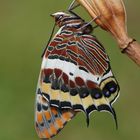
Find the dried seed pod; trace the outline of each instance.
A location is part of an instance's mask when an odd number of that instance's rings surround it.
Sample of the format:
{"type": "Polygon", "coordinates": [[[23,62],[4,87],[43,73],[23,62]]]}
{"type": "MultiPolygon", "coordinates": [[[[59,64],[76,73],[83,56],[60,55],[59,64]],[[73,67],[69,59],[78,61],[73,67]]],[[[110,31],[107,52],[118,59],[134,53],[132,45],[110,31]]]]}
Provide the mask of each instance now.
{"type": "MultiPolygon", "coordinates": [[[[136,43],[134,43],[134,39],[133,39],[128,36],[126,22],[126,13],[124,4],[122,0],[77,0],[88,12],[91,16],[93,18],[100,17],[95,20],[95,21],[97,24],[98,25],[105,30],[111,33],[117,41],[121,50],[125,53],[133,60],[138,64],[140,64],[140,58],[132,58],[134,57],[130,55],[135,53],[133,53],[130,53],[131,49],[130,48],[136,48],[131,51],[138,50],[134,52],[137,53],[138,52],[140,52],[140,44],[136,43]],[[129,55],[127,50],[126,52],[126,47],[127,49],[129,47],[129,55]]],[[[135,55],[138,56],[140,55],[135,55]]]]}

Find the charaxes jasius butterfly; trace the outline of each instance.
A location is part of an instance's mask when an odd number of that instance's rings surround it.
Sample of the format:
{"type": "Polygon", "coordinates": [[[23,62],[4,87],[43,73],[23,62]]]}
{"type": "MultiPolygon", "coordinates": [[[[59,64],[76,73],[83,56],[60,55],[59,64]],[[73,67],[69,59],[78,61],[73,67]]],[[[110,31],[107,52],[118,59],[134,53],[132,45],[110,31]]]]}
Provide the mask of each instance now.
{"type": "Polygon", "coordinates": [[[115,101],[119,94],[119,87],[117,82],[112,73],[110,66],[109,59],[107,55],[103,46],[99,42],[95,36],[91,35],[93,28],[90,24],[85,23],[81,18],[75,15],[70,15],[62,12],[58,12],[52,15],[55,19],[55,23],[61,28],[59,30],[49,43],[43,56],[43,60],[40,73],[38,84],[36,97],[36,101],[35,122],[36,130],[40,138],[45,139],[50,138],[54,136],[63,128],[65,124],[75,116],[78,112],[82,111],[85,113],[87,120],[87,125],[89,122],[89,116],[94,110],[101,111],[107,111],[111,113],[116,121],[116,117],[114,109],[112,107],[112,103],[115,101]]]}

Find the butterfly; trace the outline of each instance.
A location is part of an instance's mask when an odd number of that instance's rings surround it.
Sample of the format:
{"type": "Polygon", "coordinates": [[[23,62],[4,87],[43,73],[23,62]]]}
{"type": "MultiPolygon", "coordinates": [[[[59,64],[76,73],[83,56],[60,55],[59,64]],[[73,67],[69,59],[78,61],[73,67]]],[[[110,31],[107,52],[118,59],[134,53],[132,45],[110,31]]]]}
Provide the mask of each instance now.
{"type": "Polygon", "coordinates": [[[115,101],[119,95],[119,86],[112,72],[110,65],[109,58],[102,44],[98,41],[96,37],[92,35],[93,27],[78,16],[69,14],[62,12],[58,12],[52,15],[55,20],[56,25],[60,28],[58,31],[49,43],[43,55],[42,64],[37,87],[36,96],[35,125],[38,136],[43,139],[47,139],[52,137],[59,133],[67,122],[71,120],[77,113],[82,111],[86,116],[87,126],[89,123],[89,118],[90,114],[94,111],[106,111],[111,113],[116,121],[116,115],[112,105],[115,101]]]}

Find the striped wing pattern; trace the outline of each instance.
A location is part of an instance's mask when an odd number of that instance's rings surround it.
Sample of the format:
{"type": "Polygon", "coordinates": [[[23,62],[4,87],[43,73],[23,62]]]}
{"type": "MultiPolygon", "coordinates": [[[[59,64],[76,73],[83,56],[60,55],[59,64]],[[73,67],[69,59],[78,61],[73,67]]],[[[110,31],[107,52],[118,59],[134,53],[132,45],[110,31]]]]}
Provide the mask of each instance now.
{"type": "Polygon", "coordinates": [[[99,111],[107,111],[111,113],[115,117],[115,113],[112,107],[112,104],[118,96],[119,92],[119,87],[116,80],[113,75],[110,66],[109,59],[103,47],[94,36],[85,34],[74,34],[74,32],[68,29],[65,29],[60,31],[52,40],[49,45],[44,55],[42,65],[39,79],[37,92],[36,111],[36,129],[38,133],[41,138],[49,138],[57,134],[64,126],[69,120],[75,116],[77,111],[82,111],[86,114],[87,118],[87,125],[89,122],[89,117],[90,113],[96,110],[99,111]]]}

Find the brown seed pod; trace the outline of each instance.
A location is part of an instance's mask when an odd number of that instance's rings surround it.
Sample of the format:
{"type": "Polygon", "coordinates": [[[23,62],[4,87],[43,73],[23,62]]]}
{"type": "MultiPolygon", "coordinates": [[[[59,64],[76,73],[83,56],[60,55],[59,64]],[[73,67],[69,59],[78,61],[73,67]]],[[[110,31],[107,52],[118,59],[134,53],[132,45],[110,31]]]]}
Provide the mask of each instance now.
{"type": "Polygon", "coordinates": [[[126,13],[124,4],[122,0],[76,0],[86,9],[93,19],[97,17],[98,17],[95,21],[97,25],[98,25],[105,30],[111,33],[117,41],[122,52],[127,54],[130,58],[138,64],[140,65],[140,57],[138,58],[136,57],[140,56],[140,55],[136,54],[139,52],[140,54],[140,44],[139,44],[133,39],[128,36],[126,22],[126,13]],[[128,51],[128,47],[129,49],[129,54],[128,51]],[[135,53],[134,51],[135,49],[135,53]]]}

